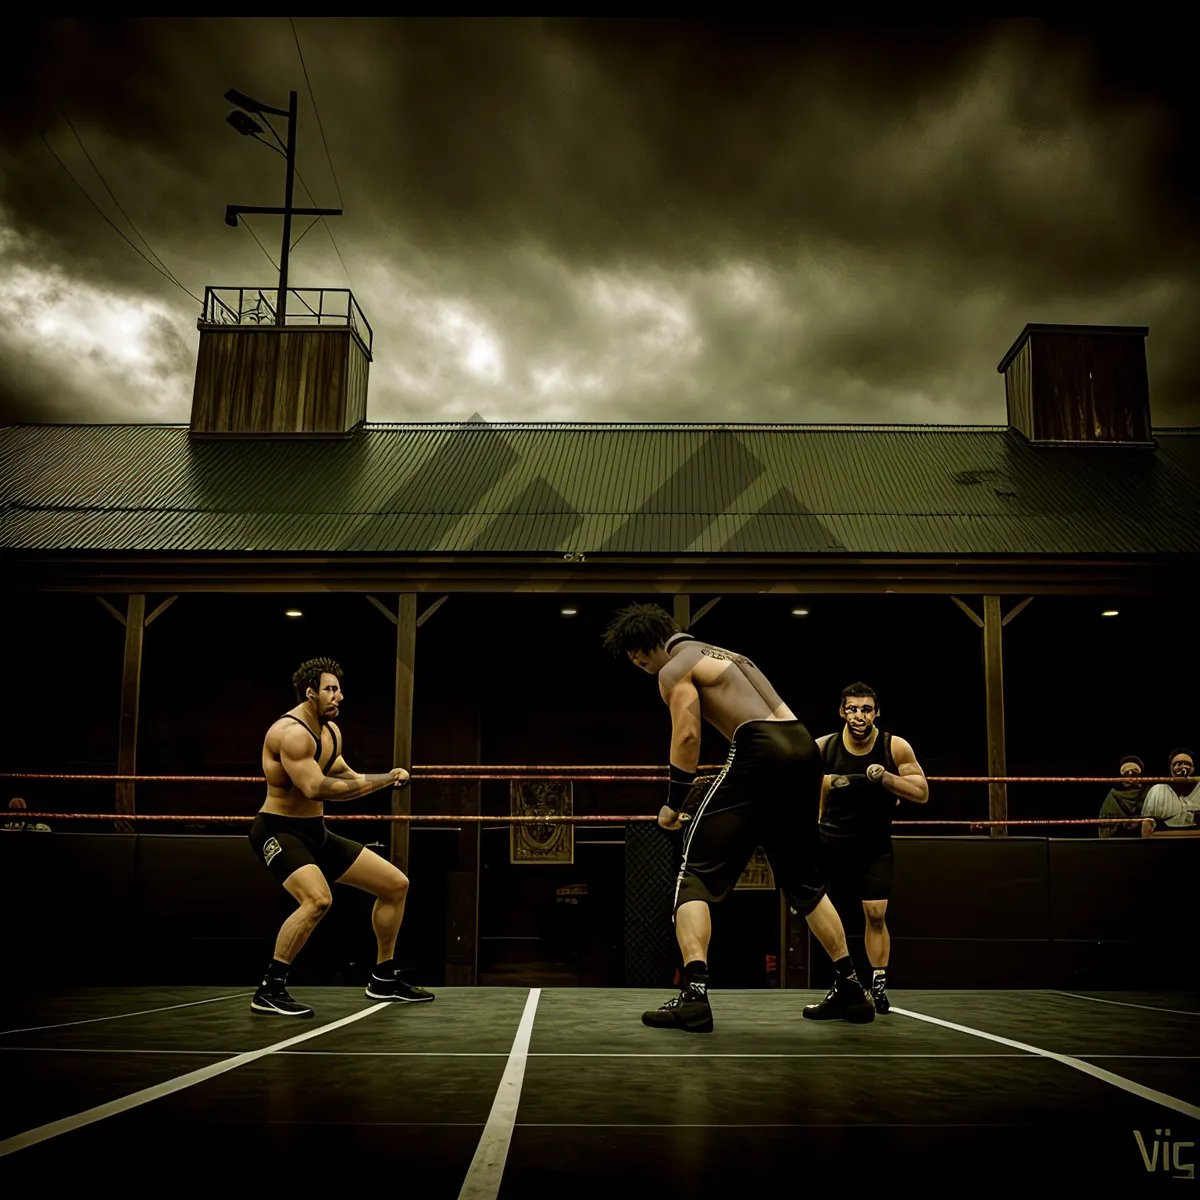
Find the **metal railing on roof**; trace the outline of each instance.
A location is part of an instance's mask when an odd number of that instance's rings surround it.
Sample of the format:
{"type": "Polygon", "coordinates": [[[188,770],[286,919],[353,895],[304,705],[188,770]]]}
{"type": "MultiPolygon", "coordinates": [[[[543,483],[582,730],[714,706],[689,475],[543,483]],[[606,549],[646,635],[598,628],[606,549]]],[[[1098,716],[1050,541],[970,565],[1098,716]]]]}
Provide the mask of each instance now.
{"type": "MultiPolygon", "coordinates": [[[[283,324],[287,326],[348,326],[368,351],[372,351],[373,331],[350,290],[341,288],[288,288],[286,295],[286,310],[283,324]]],[[[203,313],[199,321],[199,326],[275,326],[278,288],[243,286],[210,286],[205,288],[203,313]]]]}

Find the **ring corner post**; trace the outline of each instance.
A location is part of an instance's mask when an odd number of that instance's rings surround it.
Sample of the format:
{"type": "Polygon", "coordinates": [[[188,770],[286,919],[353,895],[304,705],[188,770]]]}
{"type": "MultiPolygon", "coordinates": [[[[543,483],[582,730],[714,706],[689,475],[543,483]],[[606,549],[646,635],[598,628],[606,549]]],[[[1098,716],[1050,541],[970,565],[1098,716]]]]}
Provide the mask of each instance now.
{"type": "MultiPolygon", "coordinates": [[[[399,599],[396,626],[396,661],[393,754],[393,764],[411,772],[415,654],[417,619],[415,593],[401,593],[399,599]]],[[[391,821],[390,842],[390,861],[404,873],[408,875],[410,848],[410,826],[407,819],[391,821]]],[[[391,816],[406,818],[411,815],[411,786],[391,791],[391,816]]]]}
{"type": "MultiPolygon", "coordinates": [[[[140,679],[145,623],[145,594],[129,594],[125,624],[125,641],[119,725],[117,775],[136,775],[138,721],[140,690],[140,679]]],[[[135,785],[131,782],[117,782],[116,787],[116,809],[118,813],[134,814],[135,810],[135,785]]],[[[128,822],[119,820],[114,823],[118,832],[131,833],[134,827],[128,822]]]]}
{"type": "MultiPolygon", "coordinates": [[[[1006,776],[1003,679],[1002,620],[999,595],[986,595],[984,599],[984,647],[988,753],[988,775],[994,778],[1006,776]]],[[[992,782],[989,786],[989,820],[1003,822],[1007,819],[1007,784],[992,782]]],[[[989,827],[991,837],[1003,837],[1007,835],[1007,825],[1000,824],[989,827]]]]}

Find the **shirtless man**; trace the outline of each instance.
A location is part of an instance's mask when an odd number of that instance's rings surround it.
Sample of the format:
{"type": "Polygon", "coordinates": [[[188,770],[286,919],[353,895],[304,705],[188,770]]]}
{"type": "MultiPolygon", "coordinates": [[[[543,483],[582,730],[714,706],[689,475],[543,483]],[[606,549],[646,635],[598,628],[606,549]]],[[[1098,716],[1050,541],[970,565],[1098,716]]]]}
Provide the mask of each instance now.
{"type": "Polygon", "coordinates": [[[402,767],[380,775],[358,775],[343,760],[341,732],[333,721],[344,698],[341,688],[342,668],[329,658],[304,662],[292,678],[299,704],[271,725],[264,741],[262,759],[268,795],[251,828],[249,839],[256,856],[299,905],[281,927],[271,964],[250,1005],[254,1012],[305,1018],[313,1016],[313,1010],[295,1001],[285,987],[290,966],[332,903],[329,881],[345,883],[377,896],[371,922],[378,942],[378,959],[365,993],[375,1000],[432,1001],[433,994],[397,979],[392,955],[403,916],[409,881],[396,867],[366,848],[327,829],[323,815],[325,802],[353,800],[388,787],[403,787],[410,777],[402,767]]]}
{"type": "Polygon", "coordinates": [[[894,811],[901,799],[924,804],[929,798],[928,783],[909,742],[875,726],[880,713],[877,695],[866,683],[856,682],[843,689],[838,712],[845,723],[842,731],[817,737],[826,773],[822,788],[820,835],[826,873],[835,895],[845,894],[861,901],[865,922],[865,947],[872,970],[870,985],[877,1013],[885,1014],[891,1009],[886,990],[886,972],[890,955],[890,937],[885,918],[892,886],[894,856],[891,831],[894,811]]]}
{"type": "Polygon", "coordinates": [[[634,604],[620,611],[605,632],[605,646],[658,678],[660,694],[670,710],[672,722],[668,797],[657,818],[661,828],[677,831],[697,774],[702,718],[731,742],[724,767],[704,791],[688,824],[674,898],[674,924],[684,963],[684,985],[678,997],[642,1016],[648,1026],[709,1033],[714,1025],[708,994],[707,952],[711,936],[710,904],[723,900],[736,884],[755,848],[761,845],[793,910],[801,914],[834,963],[835,983],[821,1002],[804,1008],[805,1018],[870,1022],[876,1014],[869,995],[855,975],[841,921],[826,893],[819,869],[818,810],[824,769],[813,739],[755,665],[744,656],[710,645],[680,631],[675,621],[659,606],[634,604]]]}

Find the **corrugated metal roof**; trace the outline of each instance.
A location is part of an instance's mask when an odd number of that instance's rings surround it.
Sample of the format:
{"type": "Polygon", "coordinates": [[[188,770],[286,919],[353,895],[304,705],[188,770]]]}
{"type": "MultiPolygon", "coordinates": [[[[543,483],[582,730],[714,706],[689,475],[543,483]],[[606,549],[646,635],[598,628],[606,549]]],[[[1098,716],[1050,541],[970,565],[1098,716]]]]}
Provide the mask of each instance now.
{"type": "Polygon", "coordinates": [[[1156,431],[1157,449],[1034,447],[1005,427],[872,426],[472,424],[367,426],[351,440],[191,441],[186,426],[16,426],[0,429],[0,548],[23,551],[472,554],[683,554],[965,555],[1200,554],[1200,438],[1195,431],[1156,431]]]}

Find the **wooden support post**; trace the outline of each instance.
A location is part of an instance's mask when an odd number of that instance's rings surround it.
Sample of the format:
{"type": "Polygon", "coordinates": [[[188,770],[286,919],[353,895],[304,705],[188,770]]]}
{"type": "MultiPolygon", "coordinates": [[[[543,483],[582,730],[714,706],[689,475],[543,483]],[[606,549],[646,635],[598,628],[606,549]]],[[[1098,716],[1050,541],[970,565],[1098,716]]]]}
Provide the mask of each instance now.
{"type": "MultiPolygon", "coordinates": [[[[140,677],[145,621],[145,596],[141,594],[129,594],[125,619],[125,643],[120,712],[117,773],[121,775],[136,775],[136,763],[140,677]]],[[[135,785],[130,782],[116,784],[116,806],[118,813],[135,813],[135,785]]],[[[129,822],[116,822],[117,828],[123,832],[134,832],[129,822]]]]}
{"type": "Polygon", "coordinates": [[[690,596],[676,594],[674,598],[674,618],[681,630],[688,630],[691,622],[690,617],[690,596]]]}
{"type": "MultiPolygon", "coordinates": [[[[1004,716],[1002,635],[1002,621],[999,595],[984,596],[984,621],[983,626],[988,753],[988,776],[1005,776],[1006,771],[1004,716]]],[[[989,820],[1007,820],[1007,801],[1006,784],[992,782],[989,786],[989,820]]],[[[993,837],[1007,836],[1007,826],[991,826],[990,831],[993,837]]]]}
{"type": "MultiPolygon", "coordinates": [[[[397,617],[396,664],[394,714],[393,765],[412,770],[412,713],[413,709],[417,597],[412,593],[400,594],[397,617]]],[[[407,875],[409,862],[410,825],[408,821],[395,821],[391,823],[390,861],[407,875]]],[[[411,788],[391,789],[391,809],[393,817],[411,814],[411,788]]]]}
{"type": "Polygon", "coordinates": [[[694,615],[689,623],[693,626],[718,603],[722,597],[718,596],[711,599],[702,606],[694,615]]]}

